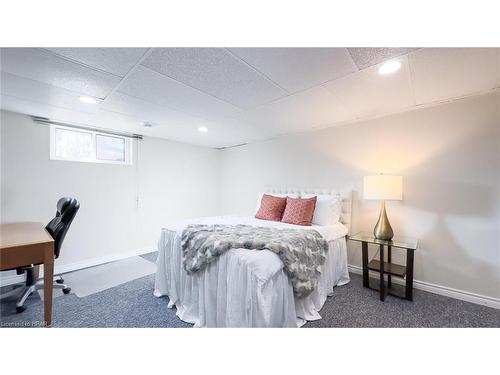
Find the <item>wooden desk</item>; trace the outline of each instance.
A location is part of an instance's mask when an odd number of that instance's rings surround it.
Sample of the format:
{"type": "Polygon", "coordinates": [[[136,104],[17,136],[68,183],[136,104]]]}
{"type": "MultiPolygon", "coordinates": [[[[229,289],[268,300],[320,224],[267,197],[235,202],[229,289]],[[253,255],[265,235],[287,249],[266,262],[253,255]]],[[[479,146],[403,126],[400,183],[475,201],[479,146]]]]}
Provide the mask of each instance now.
{"type": "Polygon", "coordinates": [[[44,326],[51,326],[53,278],[54,258],[54,241],[42,223],[24,222],[22,223],[0,224],[0,270],[7,270],[32,264],[44,264],[44,326]]]}

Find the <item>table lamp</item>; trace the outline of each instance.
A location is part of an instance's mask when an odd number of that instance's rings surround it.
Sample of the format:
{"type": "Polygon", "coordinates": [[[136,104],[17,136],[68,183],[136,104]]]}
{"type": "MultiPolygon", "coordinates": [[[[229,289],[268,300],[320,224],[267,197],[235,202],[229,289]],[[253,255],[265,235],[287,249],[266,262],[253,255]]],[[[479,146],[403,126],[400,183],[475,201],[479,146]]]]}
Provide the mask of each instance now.
{"type": "Polygon", "coordinates": [[[375,238],[382,240],[391,240],[394,234],[388,219],[385,207],[385,200],[402,200],[402,176],[391,176],[380,174],[382,175],[370,176],[364,176],[364,191],[363,198],[369,200],[382,200],[380,214],[377,223],[373,231],[375,238]]]}

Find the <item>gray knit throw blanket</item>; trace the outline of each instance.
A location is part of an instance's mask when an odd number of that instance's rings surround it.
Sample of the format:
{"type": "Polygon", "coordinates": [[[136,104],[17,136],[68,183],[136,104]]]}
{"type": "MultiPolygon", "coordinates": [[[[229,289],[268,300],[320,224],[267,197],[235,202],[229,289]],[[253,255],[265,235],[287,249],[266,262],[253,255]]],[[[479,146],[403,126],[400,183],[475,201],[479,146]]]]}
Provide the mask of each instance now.
{"type": "Polygon", "coordinates": [[[182,240],[181,244],[184,258],[183,265],[188,274],[193,274],[203,269],[231,248],[239,248],[260,250],[267,249],[277,254],[284,264],[284,269],[291,281],[294,292],[300,298],[308,295],[316,288],[321,272],[321,267],[325,262],[328,243],[316,230],[283,229],[242,225],[231,226],[223,225],[189,225],[182,233],[182,240]]]}

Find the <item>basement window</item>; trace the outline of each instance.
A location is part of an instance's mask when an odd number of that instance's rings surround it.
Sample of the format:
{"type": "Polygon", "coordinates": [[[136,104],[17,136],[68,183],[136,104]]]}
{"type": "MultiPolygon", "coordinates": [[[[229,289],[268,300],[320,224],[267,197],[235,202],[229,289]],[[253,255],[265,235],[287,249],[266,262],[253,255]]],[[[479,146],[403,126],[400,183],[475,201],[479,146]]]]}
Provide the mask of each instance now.
{"type": "Polygon", "coordinates": [[[50,160],[58,160],[99,163],[124,164],[131,164],[131,152],[132,147],[130,138],[101,132],[52,124],[50,127],[50,160]]]}

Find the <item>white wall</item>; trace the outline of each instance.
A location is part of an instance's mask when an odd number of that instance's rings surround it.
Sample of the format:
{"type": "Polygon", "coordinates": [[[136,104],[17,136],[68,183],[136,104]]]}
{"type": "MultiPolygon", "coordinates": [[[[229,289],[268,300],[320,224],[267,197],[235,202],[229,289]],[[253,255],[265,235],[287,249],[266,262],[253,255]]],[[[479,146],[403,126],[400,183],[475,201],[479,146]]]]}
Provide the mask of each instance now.
{"type": "Polygon", "coordinates": [[[104,260],[135,252],[155,251],[161,227],[170,221],[192,217],[213,215],[217,210],[218,151],[212,149],[151,138],[135,141],[134,150],[139,161],[130,166],[49,160],[49,127],[34,122],[27,116],[9,112],[1,112],[1,222],[30,221],[47,222],[54,216],[56,201],[63,196],[74,196],[80,201],[81,207],[68,233],[59,259],[56,263],[56,269],[100,259],[104,260]]]}
{"type": "MultiPolygon", "coordinates": [[[[297,135],[281,137],[273,140],[221,151],[221,212],[227,214],[253,214],[257,192],[267,186],[313,187],[331,188],[351,186],[356,193],[353,216],[353,231],[372,230],[378,215],[379,203],[361,200],[363,175],[382,173],[404,175],[404,202],[388,202],[388,214],[396,234],[417,237],[420,241],[415,262],[415,278],[422,281],[500,299],[500,94],[496,93],[367,121],[297,135]]],[[[359,244],[349,243],[349,263],[359,266],[361,259],[359,244]]]]}

